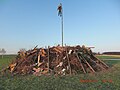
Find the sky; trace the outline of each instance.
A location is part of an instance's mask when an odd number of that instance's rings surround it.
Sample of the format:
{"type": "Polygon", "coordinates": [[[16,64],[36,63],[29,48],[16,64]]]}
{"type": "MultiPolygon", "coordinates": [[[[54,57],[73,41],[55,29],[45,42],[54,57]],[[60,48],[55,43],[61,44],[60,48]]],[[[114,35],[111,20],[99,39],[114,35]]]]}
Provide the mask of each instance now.
{"type": "Polygon", "coordinates": [[[38,47],[52,46],[56,45],[61,44],[61,19],[58,15],[57,6],[58,8],[59,3],[62,3],[63,9],[64,32],[64,44],[71,45],[80,45],[80,46],[84,45],[88,47],[90,46],[94,46],[96,48],[92,49],[95,52],[116,51],[120,51],[120,0],[0,0],[0,48],[5,48],[8,54],[13,54],[18,52],[21,48],[25,48],[26,50],[31,49],[38,45],[38,47]]]}

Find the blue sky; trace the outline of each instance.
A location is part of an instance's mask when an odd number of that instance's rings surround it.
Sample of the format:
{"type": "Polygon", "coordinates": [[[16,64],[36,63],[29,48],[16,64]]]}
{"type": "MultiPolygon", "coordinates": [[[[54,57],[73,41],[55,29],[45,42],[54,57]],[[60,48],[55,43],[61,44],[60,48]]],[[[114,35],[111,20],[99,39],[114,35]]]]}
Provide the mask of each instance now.
{"type": "Polygon", "coordinates": [[[40,47],[44,47],[49,45],[51,46],[59,44],[61,44],[61,23],[59,15],[58,17],[57,7],[61,1],[63,6],[64,20],[64,42],[68,45],[75,45],[79,44],[80,45],[92,46],[96,47],[92,50],[96,52],[113,51],[120,51],[120,0],[0,0],[0,48],[5,48],[8,54],[9,53],[16,53],[18,52],[20,48],[26,48],[27,50],[33,48],[37,45],[40,47]]]}

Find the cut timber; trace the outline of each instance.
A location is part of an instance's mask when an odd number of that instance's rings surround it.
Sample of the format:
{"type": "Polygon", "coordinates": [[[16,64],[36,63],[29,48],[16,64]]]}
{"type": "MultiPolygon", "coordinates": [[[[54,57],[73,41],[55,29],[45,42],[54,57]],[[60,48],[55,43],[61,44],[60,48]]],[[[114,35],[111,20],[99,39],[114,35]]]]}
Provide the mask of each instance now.
{"type": "Polygon", "coordinates": [[[106,65],[106,68],[109,68],[109,66],[103,62],[103,61],[96,57],[97,56],[92,55],[92,56],[102,63],[105,67],[106,65]]]}
{"type": "Polygon", "coordinates": [[[51,75],[49,74],[56,75],[69,75],[80,73],[89,73],[94,72],[92,73],[103,70],[107,70],[108,66],[102,61],[94,56],[91,50],[86,48],[85,46],[80,47],[80,45],[76,45],[78,46],[66,46],[60,47],[62,46],[57,46],[49,47],[49,46],[45,48],[37,48],[35,47],[34,49],[26,51],[25,53],[25,57],[24,58],[20,58],[19,55],[22,53],[19,53],[17,57],[15,59],[7,68],[8,69],[3,69],[5,70],[1,72],[5,72],[8,70],[12,75],[20,74],[22,75],[29,74],[33,74],[39,76],[43,75],[41,74],[46,74],[51,75]]]}
{"type": "Polygon", "coordinates": [[[37,61],[39,67],[40,59],[40,53],[38,56],[38,63],[37,61]]]}
{"type": "Polygon", "coordinates": [[[70,71],[70,76],[72,73],[70,62],[67,50],[67,45],[66,48],[66,54],[68,62],[68,66],[70,71]]]}
{"type": "Polygon", "coordinates": [[[92,72],[96,72],[95,71],[92,67],[91,65],[90,67],[90,65],[81,54],[80,54],[83,59],[85,62],[89,67],[92,71],[92,72]]]}
{"type": "Polygon", "coordinates": [[[48,73],[50,70],[50,55],[49,57],[50,52],[49,48],[50,48],[48,45],[48,73]]]}
{"type": "Polygon", "coordinates": [[[77,58],[80,62],[80,64],[84,73],[86,73],[86,71],[83,65],[82,64],[82,63],[77,53],[75,52],[77,51],[74,51],[77,57],[77,58]]]}

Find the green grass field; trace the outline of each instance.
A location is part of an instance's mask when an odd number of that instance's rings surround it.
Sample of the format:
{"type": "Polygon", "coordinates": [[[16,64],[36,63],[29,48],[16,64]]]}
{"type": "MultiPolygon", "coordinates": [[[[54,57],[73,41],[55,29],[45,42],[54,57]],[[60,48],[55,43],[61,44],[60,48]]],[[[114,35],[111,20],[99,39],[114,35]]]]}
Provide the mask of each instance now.
{"type": "Polygon", "coordinates": [[[11,62],[15,57],[15,55],[4,55],[3,59],[1,55],[0,56],[0,69],[5,68],[8,64],[12,63],[11,62]]]}
{"type": "Polygon", "coordinates": [[[97,55],[98,58],[103,59],[120,59],[120,55],[97,55]]]}
{"type": "MultiPolygon", "coordinates": [[[[104,71],[98,72],[94,74],[82,74],[70,76],[43,76],[37,77],[32,75],[22,76],[12,76],[8,74],[9,75],[2,76],[1,74],[0,79],[0,90],[120,90],[120,61],[105,60],[105,61],[110,67],[110,69],[106,71],[104,71]]],[[[0,57],[0,69],[7,66],[15,56],[4,56],[4,57],[2,60],[0,57]]]]}

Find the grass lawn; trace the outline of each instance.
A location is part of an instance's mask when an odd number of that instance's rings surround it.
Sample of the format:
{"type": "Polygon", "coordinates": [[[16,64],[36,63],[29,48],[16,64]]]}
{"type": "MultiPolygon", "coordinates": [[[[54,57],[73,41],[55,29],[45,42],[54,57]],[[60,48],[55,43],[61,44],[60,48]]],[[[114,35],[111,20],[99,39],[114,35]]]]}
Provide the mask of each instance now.
{"type": "MultiPolygon", "coordinates": [[[[43,76],[37,77],[32,75],[22,76],[12,76],[8,74],[9,75],[4,76],[0,76],[0,90],[120,90],[120,61],[105,60],[105,61],[108,65],[112,66],[109,70],[105,71],[98,72],[94,74],[82,74],[70,76],[43,76]]],[[[14,58],[14,56],[5,56],[4,59],[0,59],[0,65],[1,67],[5,66],[9,63],[11,62],[11,58],[14,58]],[[3,65],[4,64],[6,65],[3,65]]]]}
{"type": "Polygon", "coordinates": [[[15,57],[15,55],[4,55],[2,59],[2,56],[0,54],[0,69],[5,68],[8,64],[12,63],[11,62],[15,57]]]}

